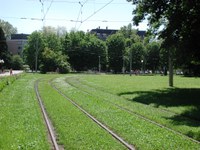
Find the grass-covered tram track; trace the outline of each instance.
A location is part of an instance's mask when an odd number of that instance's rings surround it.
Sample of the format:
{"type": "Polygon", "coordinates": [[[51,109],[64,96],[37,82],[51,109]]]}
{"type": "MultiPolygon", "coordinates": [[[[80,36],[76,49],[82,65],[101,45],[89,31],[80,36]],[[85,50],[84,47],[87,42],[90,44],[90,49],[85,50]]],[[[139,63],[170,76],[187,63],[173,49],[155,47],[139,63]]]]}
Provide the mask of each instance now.
{"type": "MultiPolygon", "coordinates": [[[[4,87],[0,94],[0,149],[3,150],[30,149],[39,150],[43,149],[44,150],[50,150],[50,145],[47,136],[47,132],[37,100],[34,89],[34,82],[38,79],[39,75],[29,74],[25,74],[10,84],[4,87]]],[[[15,78],[13,75],[12,77],[9,78],[15,78]]],[[[12,81],[14,80],[9,80],[12,81]]]]}
{"type": "MultiPolygon", "coordinates": [[[[79,85],[82,84],[78,82],[78,80],[71,82],[69,82],[73,80],[67,79],[67,83],[81,91],[94,97],[100,98],[100,99],[109,103],[119,108],[120,109],[138,117],[151,123],[162,128],[164,128],[169,131],[179,135],[184,136],[190,140],[192,141],[200,144],[200,141],[194,139],[189,136],[184,134],[184,133],[177,131],[172,128],[167,127],[167,125],[163,124],[165,125],[160,124],[159,121],[157,122],[153,120],[150,120],[152,119],[147,117],[149,116],[144,116],[144,115],[137,112],[132,109],[125,107],[124,106],[113,102],[107,99],[101,95],[100,94],[100,90],[96,91],[92,88],[85,85],[79,85]]],[[[103,91],[104,95],[107,94],[118,99],[119,99],[119,97],[114,95],[110,93],[105,93],[105,91],[103,91]]],[[[174,112],[169,111],[165,110],[167,111],[164,110],[166,113],[170,113],[174,114],[174,112]]],[[[183,115],[183,119],[187,119],[191,120],[191,118],[185,118],[183,115]]],[[[161,107],[161,112],[163,109],[161,107]]]]}
{"type": "Polygon", "coordinates": [[[159,126],[167,129],[168,130],[187,137],[191,140],[195,142],[200,143],[200,129],[198,126],[200,125],[200,121],[192,119],[192,118],[180,115],[179,117],[179,121],[185,122],[189,122],[194,125],[196,125],[194,127],[188,126],[174,126],[168,118],[170,118],[174,116],[177,116],[177,113],[170,110],[165,110],[165,108],[162,108],[154,107],[150,105],[142,104],[135,102],[133,102],[126,98],[114,94],[104,89],[97,86],[93,86],[87,82],[83,81],[82,77],[68,77],[70,78],[66,78],[66,82],[72,86],[82,91],[91,95],[114,105],[115,105],[121,109],[130,113],[132,113],[139,116],[139,117],[159,126]]]}
{"type": "Polygon", "coordinates": [[[57,150],[62,149],[61,145],[59,149],[59,146],[56,140],[56,136],[52,125],[46,112],[43,104],[42,101],[40,94],[38,90],[38,83],[40,79],[39,79],[35,81],[34,87],[35,91],[38,101],[43,117],[44,121],[46,125],[46,127],[48,131],[49,142],[51,143],[52,149],[57,150]]]}
{"type": "MultiPolygon", "coordinates": [[[[75,88],[68,84],[64,83],[65,78],[56,81],[59,88],[68,96],[72,98],[83,107],[102,121],[116,132],[129,141],[138,148],[145,149],[194,149],[199,148],[199,144],[189,140],[185,137],[180,135],[176,135],[175,133],[171,133],[165,129],[159,128],[161,127],[156,127],[148,122],[147,122],[136,116],[128,114],[128,113],[121,110],[115,106],[108,103],[109,102],[102,101],[105,95],[100,94],[100,98],[94,95],[101,93],[91,89],[88,91],[87,87],[82,88],[82,90],[75,88]],[[94,94],[88,94],[89,91],[94,94]],[[134,127],[130,125],[134,123],[134,127]]],[[[76,83],[76,86],[81,86],[78,84],[76,83]]],[[[67,78],[68,81],[72,79],[67,78]]],[[[113,99],[112,95],[110,98],[113,99]]],[[[75,80],[77,81],[77,77],[75,80]]],[[[116,101],[116,96],[115,99],[116,101]]]]}
{"type": "Polygon", "coordinates": [[[53,125],[55,129],[57,140],[59,145],[63,145],[64,149],[116,149],[126,149],[125,146],[124,146],[109,134],[94,122],[90,119],[81,111],[69,101],[64,97],[56,90],[52,87],[50,83],[49,84],[50,79],[45,79],[39,81],[38,86],[39,92],[44,106],[53,125]]]}

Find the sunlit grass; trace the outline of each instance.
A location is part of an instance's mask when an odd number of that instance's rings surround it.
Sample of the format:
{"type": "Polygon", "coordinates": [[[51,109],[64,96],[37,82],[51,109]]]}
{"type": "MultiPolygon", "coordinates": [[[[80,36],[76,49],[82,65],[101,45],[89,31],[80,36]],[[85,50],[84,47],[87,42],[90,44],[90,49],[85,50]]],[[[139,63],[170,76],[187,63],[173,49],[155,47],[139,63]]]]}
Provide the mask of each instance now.
{"type": "Polygon", "coordinates": [[[34,82],[37,78],[37,75],[27,75],[17,80],[12,84],[4,88],[0,93],[0,149],[4,150],[29,149],[35,149],[39,150],[44,149],[49,149],[50,147],[47,137],[47,132],[37,100],[35,95],[34,88],[34,82]]]}
{"type": "Polygon", "coordinates": [[[109,134],[90,119],[73,105],[56,91],[48,84],[48,79],[46,82],[45,80],[40,82],[39,87],[40,93],[47,112],[52,122],[54,127],[57,134],[58,142],[59,140],[60,145],[64,145],[64,148],[69,149],[114,149],[112,150],[121,149],[119,150],[124,149],[124,146],[121,144],[109,134]]]}
{"type": "MultiPolygon", "coordinates": [[[[154,106],[154,104],[145,104],[139,101],[138,96],[140,99],[148,97],[141,97],[150,94],[150,98],[154,99],[154,94],[147,92],[156,92],[159,90],[165,90],[160,94],[165,94],[170,91],[164,91],[168,88],[167,84],[168,80],[166,77],[161,77],[157,76],[149,77],[133,76],[135,77],[123,76],[116,76],[110,75],[100,76],[90,75],[88,76],[85,75],[74,78],[66,78],[69,83],[77,87],[78,89],[75,88],[66,83],[61,82],[57,85],[69,96],[85,108],[104,122],[111,128],[121,135],[137,147],[143,149],[197,149],[200,147],[199,144],[193,142],[187,139],[187,141],[184,136],[177,135],[165,129],[163,129],[139,118],[124,111],[120,110],[113,105],[107,102],[108,101],[113,102],[131,110],[164,125],[197,139],[199,139],[199,122],[188,120],[177,120],[183,118],[177,116],[173,113],[168,112],[158,109],[158,107],[163,107],[168,108],[165,106],[154,106]],[[191,121],[190,125],[186,124],[191,121]],[[174,117],[179,117],[178,119],[174,117]],[[81,91],[77,90],[80,89],[81,91]]],[[[175,111],[181,111],[184,106],[178,107],[180,106],[174,107],[173,105],[175,111]]],[[[195,81],[194,83],[195,88],[198,87],[195,81]]],[[[159,93],[156,97],[162,97],[159,93]]],[[[192,88],[191,84],[188,88],[192,88]]]]}

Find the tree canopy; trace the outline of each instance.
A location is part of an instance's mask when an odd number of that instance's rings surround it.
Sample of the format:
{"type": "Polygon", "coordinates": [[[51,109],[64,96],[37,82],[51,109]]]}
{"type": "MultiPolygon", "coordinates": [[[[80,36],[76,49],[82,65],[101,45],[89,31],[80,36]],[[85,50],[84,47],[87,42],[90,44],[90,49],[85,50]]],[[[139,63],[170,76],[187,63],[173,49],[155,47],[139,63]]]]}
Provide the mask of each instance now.
{"type": "Polygon", "coordinates": [[[188,67],[192,65],[200,66],[200,45],[199,41],[200,37],[200,1],[196,0],[191,1],[185,0],[164,0],[166,1],[160,0],[161,1],[155,0],[126,0],[133,3],[137,8],[133,12],[134,16],[133,21],[135,25],[139,25],[139,23],[145,19],[148,19],[150,29],[153,34],[157,35],[164,40],[162,46],[167,49],[175,49],[174,54],[179,65],[184,65],[188,67]]]}
{"type": "Polygon", "coordinates": [[[6,67],[10,67],[11,57],[11,55],[9,51],[8,52],[8,47],[6,42],[6,38],[3,30],[0,26],[0,59],[3,59],[4,63],[3,66],[6,67]]]}
{"type": "Polygon", "coordinates": [[[5,36],[6,39],[10,39],[11,38],[11,34],[16,34],[17,32],[17,28],[13,27],[10,23],[0,19],[0,26],[4,32],[5,36]]]}
{"type": "Polygon", "coordinates": [[[94,70],[98,70],[99,61],[99,57],[101,57],[101,63],[100,61],[103,70],[105,70],[106,69],[107,57],[106,45],[105,44],[102,40],[99,39],[95,36],[88,33],[85,33],[81,31],[76,32],[74,31],[70,31],[72,32],[66,34],[64,41],[64,53],[68,55],[69,57],[69,61],[72,66],[72,68],[78,71],[94,70]]]}
{"type": "Polygon", "coordinates": [[[119,33],[115,34],[114,34],[108,37],[107,41],[108,51],[108,58],[110,70],[111,68],[115,73],[120,72],[122,71],[123,63],[123,57],[125,53],[125,39],[123,35],[119,33]]]}

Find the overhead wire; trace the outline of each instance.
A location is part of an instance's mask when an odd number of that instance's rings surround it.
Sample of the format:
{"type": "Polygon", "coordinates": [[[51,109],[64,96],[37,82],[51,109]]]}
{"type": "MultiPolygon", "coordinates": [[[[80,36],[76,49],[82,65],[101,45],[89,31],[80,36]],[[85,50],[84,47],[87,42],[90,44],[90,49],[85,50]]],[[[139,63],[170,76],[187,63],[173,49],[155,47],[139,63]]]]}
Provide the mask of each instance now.
{"type": "MultiPolygon", "coordinates": [[[[82,25],[82,17],[83,11],[83,7],[87,2],[89,0],[85,0],[82,4],[79,0],[80,7],[81,5],[78,16],[76,21],[75,28],[76,30],[77,23],[80,22],[82,25]],[[81,14],[81,22],[80,20],[79,22],[79,18],[81,14]]],[[[79,27],[78,28],[79,30],[79,27]]]]}
{"type": "Polygon", "coordinates": [[[78,29],[79,29],[82,24],[83,23],[92,17],[104,8],[114,1],[115,0],[111,0],[99,9],[97,11],[93,11],[95,12],[93,13],[84,20],[82,22],[78,29]]]}
{"type": "MultiPolygon", "coordinates": [[[[75,1],[63,0],[54,0],[54,3],[79,3],[79,1],[75,1]]],[[[120,4],[129,5],[129,3],[125,2],[114,2],[111,4],[115,5],[116,3],[116,5],[120,4]]],[[[97,4],[101,4],[102,5],[107,3],[104,2],[95,2],[96,5],[97,4]]],[[[93,4],[94,2],[86,2],[89,4],[93,4]]],[[[38,1],[36,0],[26,0],[29,1],[38,1]]],[[[44,0],[48,2],[52,0],[44,0]]]]}
{"type": "Polygon", "coordinates": [[[43,21],[45,19],[47,14],[49,11],[50,7],[51,7],[53,2],[55,1],[53,0],[51,0],[51,2],[48,8],[47,9],[46,13],[44,14],[43,21]]]}
{"type": "MultiPolygon", "coordinates": [[[[94,7],[94,12],[86,18],[84,20],[82,19],[83,13],[83,8],[86,3],[91,3],[91,1],[87,0],[80,2],[79,0],[78,4],[82,5],[81,6],[78,16],[76,20],[70,19],[48,18],[46,18],[49,11],[53,3],[61,1],[66,2],[67,2],[71,3],[72,1],[66,0],[39,0],[42,5],[42,9],[41,11],[43,14],[42,18],[35,18],[19,17],[1,17],[3,18],[20,19],[29,20],[27,19],[39,21],[43,21],[43,27],[44,25],[44,21],[46,20],[63,21],[73,22],[76,23],[75,25],[75,29],[79,30],[79,29],[83,23],[87,21],[88,22],[131,22],[131,20],[90,20],[90,18],[91,18],[107,6],[111,4],[115,4],[114,0],[110,0],[110,1],[106,3],[102,3],[100,4],[105,4],[97,10],[96,11],[94,7]],[[50,2],[50,3],[45,13],[44,6],[44,2],[50,2]],[[79,23],[80,23],[79,27],[77,29],[77,24],[79,23]],[[81,20],[80,18],[81,16],[81,20]]],[[[93,3],[94,5],[98,3],[98,2],[94,0],[93,3]]],[[[74,0],[73,3],[77,3],[78,2],[74,2],[74,0]]]]}
{"type": "MultiPolygon", "coordinates": [[[[16,19],[29,20],[42,21],[42,19],[40,18],[34,18],[20,17],[14,17],[6,16],[8,17],[2,16],[0,16],[0,18],[5,18],[16,19]]],[[[132,21],[124,20],[87,20],[87,22],[130,22],[132,21]]],[[[76,22],[80,22],[80,21],[69,19],[65,19],[59,18],[61,19],[57,18],[45,18],[45,20],[60,21],[76,22]]]]}

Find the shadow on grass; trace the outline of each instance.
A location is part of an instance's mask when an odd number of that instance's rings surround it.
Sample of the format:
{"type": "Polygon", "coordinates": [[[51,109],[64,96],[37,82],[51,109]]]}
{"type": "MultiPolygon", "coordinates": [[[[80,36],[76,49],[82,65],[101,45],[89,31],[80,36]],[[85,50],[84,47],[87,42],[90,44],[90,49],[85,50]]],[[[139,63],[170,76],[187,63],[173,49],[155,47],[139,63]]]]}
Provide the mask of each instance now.
{"type": "Polygon", "coordinates": [[[171,118],[165,118],[167,119],[171,119],[174,124],[185,124],[191,126],[200,126],[200,89],[196,89],[178,88],[168,88],[170,89],[151,91],[143,91],[129,92],[121,93],[117,94],[120,96],[127,95],[136,95],[134,94],[138,95],[132,99],[134,101],[145,104],[154,106],[155,107],[163,106],[167,108],[168,107],[176,107],[172,109],[175,109],[179,110],[180,108],[177,107],[182,106],[184,107],[184,109],[181,113],[177,114],[171,118]],[[183,116],[188,118],[188,122],[186,119],[183,119],[183,116]]]}

